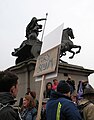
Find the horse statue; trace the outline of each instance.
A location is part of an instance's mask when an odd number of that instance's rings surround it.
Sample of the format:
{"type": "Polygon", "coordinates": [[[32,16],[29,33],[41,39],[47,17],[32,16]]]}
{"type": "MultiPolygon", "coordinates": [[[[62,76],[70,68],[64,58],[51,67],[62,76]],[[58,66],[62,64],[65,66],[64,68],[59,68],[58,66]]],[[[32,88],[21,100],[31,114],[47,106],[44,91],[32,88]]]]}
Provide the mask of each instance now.
{"type": "Polygon", "coordinates": [[[74,45],[72,41],[71,42],[70,38],[73,39],[74,39],[74,37],[73,30],[71,28],[67,28],[63,30],[61,44],[60,54],[60,58],[63,56],[65,56],[67,51],[73,54],[71,55],[73,56],[68,57],[71,59],[73,58],[75,54],[80,53],[81,48],[82,47],[78,45],[74,45]],[[71,49],[74,48],[78,48],[78,51],[75,52],[71,49]]]}

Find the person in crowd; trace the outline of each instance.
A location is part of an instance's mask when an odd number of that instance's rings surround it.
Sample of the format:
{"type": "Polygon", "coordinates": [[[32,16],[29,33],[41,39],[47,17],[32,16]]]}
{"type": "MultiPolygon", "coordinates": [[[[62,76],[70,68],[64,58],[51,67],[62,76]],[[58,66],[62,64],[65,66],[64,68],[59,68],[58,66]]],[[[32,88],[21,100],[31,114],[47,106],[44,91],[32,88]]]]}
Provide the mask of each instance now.
{"type": "Polygon", "coordinates": [[[52,92],[51,97],[47,102],[46,109],[46,114],[47,120],[82,120],[81,116],[78,109],[74,103],[72,101],[70,97],[70,86],[65,80],[61,80],[58,84],[57,87],[57,91],[52,92]]]}
{"type": "Polygon", "coordinates": [[[77,88],[78,98],[79,100],[83,98],[82,96],[84,92],[85,87],[88,83],[88,81],[86,80],[83,80],[79,81],[77,88]]]}
{"type": "Polygon", "coordinates": [[[83,85],[82,81],[79,81],[77,89],[78,99],[80,100],[84,98],[82,96],[84,91],[83,89],[83,85]]]}
{"type": "Polygon", "coordinates": [[[78,104],[78,96],[76,90],[71,94],[71,99],[77,106],[78,104]]]}
{"type": "Polygon", "coordinates": [[[78,92],[80,85],[81,82],[82,84],[82,88],[84,93],[84,90],[87,84],[88,84],[88,80],[80,80],[77,87],[77,92],[78,92]]]}
{"type": "Polygon", "coordinates": [[[24,95],[31,95],[29,96],[33,97],[33,98],[35,102],[37,110],[38,108],[39,103],[38,100],[36,98],[36,92],[34,91],[29,91],[24,95]]]}
{"type": "Polygon", "coordinates": [[[16,100],[15,99],[17,95],[18,91],[18,79],[17,75],[12,72],[8,70],[3,70],[5,71],[0,71],[0,120],[21,120],[18,112],[16,108],[15,110],[14,107],[11,107],[15,104],[16,100]]]}
{"type": "Polygon", "coordinates": [[[44,98],[50,98],[51,94],[52,90],[53,92],[52,87],[52,83],[50,82],[49,81],[46,85],[46,89],[43,94],[44,96],[44,98]]]}
{"type": "Polygon", "coordinates": [[[29,87],[28,86],[26,95],[28,95],[31,91],[29,87]]]}
{"type": "MultiPolygon", "coordinates": [[[[23,103],[23,98],[21,96],[19,103],[19,109],[22,107],[23,103]]],[[[31,93],[29,86],[27,89],[27,93],[26,91],[25,95],[29,95],[30,91],[31,93]]]]}
{"type": "Polygon", "coordinates": [[[23,102],[23,98],[21,96],[19,103],[19,110],[22,106],[23,102]]]}
{"type": "Polygon", "coordinates": [[[34,91],[32,91],[28,94],[32,96],[36,104],[36,108],[38,109],[39,102],[38,101],[36,98],[36,92],[34,91]]]}
{"type": "Polygon", "coordinates": [[[83,96],[83,99],[80,100],[78,104],[79,104],[81,112],[81,114],[84,120],[94,120],[94,88],[91,88],[93,87],[89,84],[87,84],[84,90],[84,92],[82,96],[83,96]]]}
{"type": "Polygon", "coordinates": [[[58,81],[59,80],[55,79],[53,80],[52,89],[55,90],[57,89],[58,81]]]}
{"type": "Polygon", "coordinates": [[[46,117],[46,104],[49,99],[50,98],[44,98],[42,102],[42,106],[41,113],[41,120],[47,120],[46,117]]]}
{"type": "Polygon", "coordinates": [[[68,79],[65,81],[70,85],[71,91],[71,95],[75,90],[75,81],[71,79],[71,76],[68,76],[68,79]]]}
{"type": "Polygon", "coordinates": [[[35,106],[35,102],[33,98],[29,95],[26,95],[23,99],[23,105],[20,112],[22,120],[36,120],[37,110],[35,106]]]}

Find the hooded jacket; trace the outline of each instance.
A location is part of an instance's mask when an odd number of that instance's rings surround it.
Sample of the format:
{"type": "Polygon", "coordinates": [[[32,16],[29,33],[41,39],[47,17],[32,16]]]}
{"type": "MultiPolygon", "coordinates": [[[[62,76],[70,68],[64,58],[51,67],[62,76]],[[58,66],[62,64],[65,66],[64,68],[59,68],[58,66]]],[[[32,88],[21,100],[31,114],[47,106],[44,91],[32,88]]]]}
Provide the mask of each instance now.
{"type": "Polygon", "coordinates": [[[79,101],[79,104],[81,106],[81,105],[85,105],[85,106],[83,107],[83,118],[84,118],[84,120],[94,120],[94,100],[92,101],[92,100],[84,99],[84,98],[82,100],[79,101]],[[85,105],[86,104],[86,105],[85,105]]]}
{"type": "Polygon", "coordinates": [[[14,99],[12,95],[8,92],[1,92],[0,95],[0,120],[21,120],[17,111],[15,110],[14,109],[12,106],[16,101],[14,99]]]}
{"type": "Polygon", "coordinates": [[[47,120],[82,120],[82,119],[78,110],[76,106],[71,100],[70,98],[58,92],[55,92],[55,91],[51,94],[51,98],[47,101],[46,110],[46,114],[47,120]]]}

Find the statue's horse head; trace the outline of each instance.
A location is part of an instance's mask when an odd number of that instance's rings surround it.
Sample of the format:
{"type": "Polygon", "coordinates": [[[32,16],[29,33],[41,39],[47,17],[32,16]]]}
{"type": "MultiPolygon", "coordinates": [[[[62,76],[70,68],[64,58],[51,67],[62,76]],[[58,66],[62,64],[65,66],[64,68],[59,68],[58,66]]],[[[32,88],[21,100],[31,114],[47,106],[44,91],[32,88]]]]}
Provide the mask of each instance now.
{"type": "Polygon", "coordinates": [[[75,39],[74,38],[73,30],[71,28],[67,28],[67,32],[71,39],[75,39]]]}
{"type": "Polygon", "coordinates": [[[68,27],[69,28],[64,29],[63,32],[62,36],[62,40],[70,40],[71,37],[71,39],[75,39],[74,38],[73,30],[72,29],[68,27]],[[70,38],[69,38],[69,37],[70,37],[70,38]]]}

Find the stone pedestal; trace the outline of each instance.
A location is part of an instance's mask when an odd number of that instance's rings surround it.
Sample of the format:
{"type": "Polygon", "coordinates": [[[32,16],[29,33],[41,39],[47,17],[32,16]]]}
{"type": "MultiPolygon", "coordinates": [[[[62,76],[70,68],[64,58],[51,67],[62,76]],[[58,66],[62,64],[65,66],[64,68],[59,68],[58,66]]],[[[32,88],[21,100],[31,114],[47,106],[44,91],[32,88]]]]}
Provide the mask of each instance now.
{"type": "MultiPolygon", "coordinates": [[[[19,103],[19,101],[22,96],[23,98],[26,92],[27,92],[27,88],[29,88],[34,91],[36,91],[37,97],[38,100],[39,98],[40,91],[41,81],[38,81],[36,82],[34,77],[33,76],[35,68],[36,62],[36,60],[27,60],[29,61],[25,61],[9,68],[9,69],[17,74],[19,78],[19,90],[17,98],[17,99],[19,103]]],[[[75,82],[76,87],[77,89],[78,82],[81,80],[88,80],[88,76],[93,73],[94,73],[94,70],[86,69],[80,66],[69,64],[65,62],[61,63],[59,63],[58,71],[58,75],[57,77],[58,81],[61,80],[67,80],[68,76],[71,76],[72,80],[76,81],[75,82]]],[[[50,81],[50,82],[54,82],[53,81],[54,78],[50,78],[52,79],[45,80],[45,84],[50,81]]]]}

